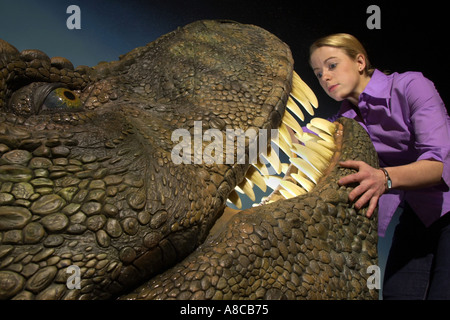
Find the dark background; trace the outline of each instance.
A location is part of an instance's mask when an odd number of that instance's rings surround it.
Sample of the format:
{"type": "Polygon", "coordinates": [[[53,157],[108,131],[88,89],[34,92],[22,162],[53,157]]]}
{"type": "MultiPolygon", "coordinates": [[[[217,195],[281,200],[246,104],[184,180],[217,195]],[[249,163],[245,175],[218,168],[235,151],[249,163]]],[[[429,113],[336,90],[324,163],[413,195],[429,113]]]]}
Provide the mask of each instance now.
{"type": "Polygon", "coordinates": [[[14,45],[20,50],[31,48],[39,49],[51,56],[64,56],[77,65],[94,65],[103,60],[110,61],[138,46],[141,46],[178,27],[199,19],[228,19],[260,26],[275,34],[290,46],[295,60],[295,69],[315,92],[319,99],[320,107],[316,115],[326,117],[336,112],[339,105],[323,93],[308,64],[308,46],[319,37],[338,32],[346,32],[355,35],[367,49],[372,64],[379,69],[402,72],[407,71],[420,71],[434,82],[446,105],[450,104],[449,88],[450,84],[448,49],[446,43],[449,36],[447,5],[442,1],[413,2],[385,1],[306,1],[204,0],[155,0],[151,1],[137,0],[120,1],[114,0],[43,0],[39,1],[23,0],[8,1],[0,0],[0,37],[14,45]],[[66,10],[73,3],[81,8],[81,30],[68,30],[66,26],[67,15],[66,10]],[[369,16],[366,9],[373,3],[381,8],[381,30],[369,30],[365,24],[369,16]]]}

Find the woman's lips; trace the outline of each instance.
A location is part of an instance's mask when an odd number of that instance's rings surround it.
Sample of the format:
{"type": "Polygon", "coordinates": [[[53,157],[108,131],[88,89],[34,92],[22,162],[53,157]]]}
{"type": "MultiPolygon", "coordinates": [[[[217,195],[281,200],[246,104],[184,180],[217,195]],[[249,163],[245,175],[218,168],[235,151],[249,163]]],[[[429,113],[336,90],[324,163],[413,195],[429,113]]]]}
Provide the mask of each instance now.
{"type": "Polygon", "coordinates": [[[330,86],[328,89],[328,90],[330,93],[335,90],[338,86],[338,84],[337,84],[330,86]]]}

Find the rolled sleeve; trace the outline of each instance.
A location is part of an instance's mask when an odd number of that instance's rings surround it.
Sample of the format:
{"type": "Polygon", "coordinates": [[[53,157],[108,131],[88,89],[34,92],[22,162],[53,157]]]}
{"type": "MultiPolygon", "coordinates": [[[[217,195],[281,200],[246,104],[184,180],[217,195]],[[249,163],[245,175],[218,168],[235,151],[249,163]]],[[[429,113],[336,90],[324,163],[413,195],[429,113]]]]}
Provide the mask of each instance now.
{"type": "Polygon", "coordinates": [[[450,120],[446,108],[433,83],[424,77],[421,73],[417,73],[408,84],[406,97],[411,108],[410,113],[411,125],[413,126],[415,134],[415,148],[418,154],[418,160],[433,160],[442,162],[444,166],[443,175],[442,177],[448,188],[450,185],[450,120]]]}

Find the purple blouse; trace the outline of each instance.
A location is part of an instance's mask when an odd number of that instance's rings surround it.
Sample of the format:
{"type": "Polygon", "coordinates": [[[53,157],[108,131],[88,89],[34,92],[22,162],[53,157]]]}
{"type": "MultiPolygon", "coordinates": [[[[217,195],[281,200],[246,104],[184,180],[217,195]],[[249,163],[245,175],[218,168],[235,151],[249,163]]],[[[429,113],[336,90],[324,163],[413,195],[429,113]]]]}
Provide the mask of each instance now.
{"type": "Polygon", "coordinates": [[[381,167],[387,167],[404,165],[420,160],[433,160],[443,162],[443,182],[437,186],[410,191],[398,190],[394,189],[380,197],[379,204],[378,217],[379,235],[383,237],[392,217],[398,206],[406,200],[427,227],[450,210],[450,119],[444,104],[432,82],[417,72],[394,73],[389,76],[376,69],[368,84],[359,98],[358,107],[354,106],[349,101],[344,100],[338,113],[329,120],[333,121],[339,117],[353,118],[367,131],[378,154],[381,167]]]}

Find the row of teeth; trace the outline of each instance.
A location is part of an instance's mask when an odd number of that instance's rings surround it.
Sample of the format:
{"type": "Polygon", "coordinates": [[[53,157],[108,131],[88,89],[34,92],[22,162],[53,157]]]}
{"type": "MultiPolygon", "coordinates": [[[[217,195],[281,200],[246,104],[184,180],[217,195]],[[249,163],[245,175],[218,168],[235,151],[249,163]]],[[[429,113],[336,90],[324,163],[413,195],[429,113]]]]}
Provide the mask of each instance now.
{"type": "Polygon", "coordinates": [[[254,203],[256,199],[254,189],[255,185],[265,193],[268,187],[275,191],[270,196],[262,199],[260,204],[273,202],[283,198],[287,199],[302,195],[312,190],[322,176],[329,164],[336,148],[334,136],[336,125],[322,118],[314,118],[305,126],[311,131],[315,133],[303,132],[302,128],[294,116],[304,122],[305,117],[299,106],[300,105],[313,117],[314,109],[318,107],[318,101],[313,92],[299,76],[294,71],[292,91],[287,103],[285,112],[279,130],[278,139],[271,139],[289,159],[290,163],[282,163],[273,148],[269,148],[266,156],[262,155],[270,164],[272,171],[261,163],[253,164],[247,172],[244,180],[230,193],[228,200],[238,208],[242,209],[242,201],[239,194],[246,194],[254,203]],[[279,193],[283,197],[271,196],[279,193]],[[270,171],[275,172],[271,175],[270,171]]]}

